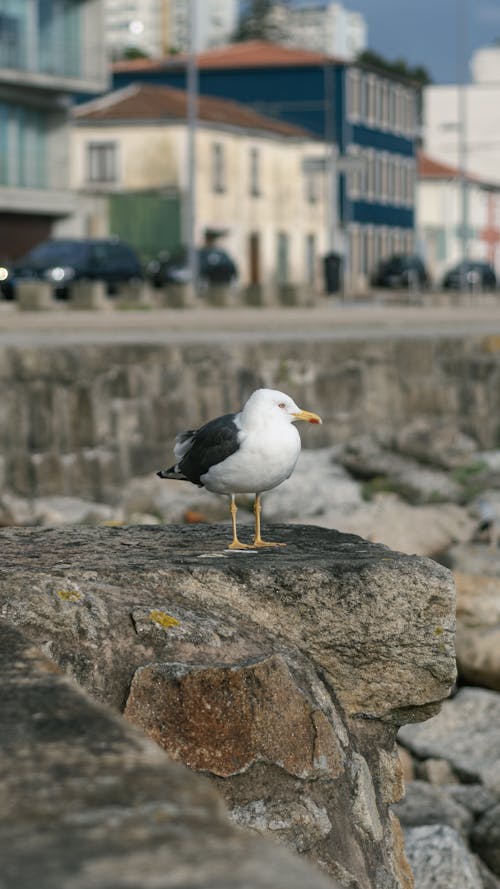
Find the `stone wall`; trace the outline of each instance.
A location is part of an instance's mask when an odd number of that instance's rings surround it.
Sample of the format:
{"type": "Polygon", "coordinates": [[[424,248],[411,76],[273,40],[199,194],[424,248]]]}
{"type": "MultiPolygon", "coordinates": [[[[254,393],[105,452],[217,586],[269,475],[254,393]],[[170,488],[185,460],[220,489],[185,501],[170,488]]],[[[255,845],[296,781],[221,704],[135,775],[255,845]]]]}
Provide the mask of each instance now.
{"type": "Polygon", "coordinates": [[[114,492],[129,476],[152,473],[169,461],[175,432],[201,423],[215,415],[236,409],[253,389],[261,385],[284,389],[305,407],[321,413],[325,421],[321,429],[301,429],[305,446],[315,447],[345,440],[364,431],[390,433],[417,416],[424,416],[438,423],[447,420],[474,437],[482,448],[498,447],[500,440],[500,354],[496,337],[461,339],[420,339],[325,342],[287,342],[244,344],[119,345],[4,348],[0,353],[1,398],[0,403],[0,485],[26,497],[56,494],[78,495],[96,500],[112,498],[114,492]]]}
{"type": "MultiPolygon", "coordinates": [[[[268,887],[293,886],[286,858],[280,878],[279,861],[263,850],[263,866],[244,883],[240,870],[251,866],[252,844],[230,831],[210,792],[200,785],[198,801],[193,776],[210,783],[224,800],[234,823],[279,842],[314,863],[346,889],[412,889],[413,881],[404,853],[400,827],[389,806],[403,795],[401,769],[394,742],[399,725],[435,714],[454,680],[454,585],[449,571],[431,560],[399,554],[356,537],[313,527],[279,526],[270,531],[288,545],[278,551],[227,551],[227,527],[157,526],[134,528],[7,529],[1,531],[0,617],[23,638],[1,662],[0,705],[9,718],[4,772],[0,768],[0,794],[6,802],[0,817],[0,847],[5,848],[9,873],[39,871],[37,886],[57,885],[86,889],[130,885],[123,867],[145,871],[144,886],[264,886],[265,866],[269,867],[268,887]],[[189,766],[183,791],[182,774],[117,724],[112,709],[148,735],[174,759],[189,766]],[[72,695],[54,665],[67,673],[110,710],[100,713],[72,695]],[[224,879],[215,878],[225,835],[228,855],[224,879]],[[189,852],[205,876],[190,879],[189,852]],[[168,860],[168,874],[154,882],[155,870],[168,860]]],[[[29,879],[8,882],[7,889],[28,889],[29,879]]],[[[304,886],[321,886],[299,869],[304,886]]]]}

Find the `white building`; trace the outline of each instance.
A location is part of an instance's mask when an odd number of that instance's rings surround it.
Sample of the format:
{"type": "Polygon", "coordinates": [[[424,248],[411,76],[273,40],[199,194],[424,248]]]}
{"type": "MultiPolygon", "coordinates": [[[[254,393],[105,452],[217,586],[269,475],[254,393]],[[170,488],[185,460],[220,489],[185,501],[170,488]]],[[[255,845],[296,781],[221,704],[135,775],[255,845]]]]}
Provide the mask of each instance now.
{"type": "Polygon", "coordinates": [[[443,163],[457,167],[461,166],[461,149],[460,140],[462,124],[464,129],[462,146],[465,150],[465,164],[467,172],[500,185],[500,116],[497,111],[500,106],[500,47],[490,47],[478,51],[472,58],[471,66],[474,82],[463,87],[455,85],[431,85],[424,89],[423,117],[424,121],[423,139],[426,152],[443,163]],[[461,96],[465,113],[460,110],[461,96]]]}
{"type": "MultiPolygon", "coordinates": [[[[460,172],[456,167],[446,165],[422,153],[419,159],[419,174],[417,194],[417,231],[418,247],[424,258],[434,281],[438,283],[446,270],[455,265],[463,258],[463,187],[460,172]]],[[[500,275],[500,189],[484,180],[470,177],[467,182],[468,225],[467,229],[468,255],[470,259],[488,261],[500,275]]]]}
{"type": "MultiPolygon", "coordinates": [[[[106,22],[106,41],[112,55],[120,55],[128,48],[135,48],[152,57],[158,57],[167,54],[170,50],[187,51],[189,44],[189,23],[190,3],[186,0],[110,0],[105,0],[106,22]]],[[[236,28],[238,15],[238,0],[196,0],[197,12],[195,29],[197,52],[211,47],[227,43],[236,28]]]]}
{"type": "Polygon", "coordinates": [[[290,45],[306,48],[348,60],[353,59],[367,47],[367,22],[361,13],[348,10],[339,3],[325,2],[318,2],[313,5],[301,6],[294,8],[286,8],[282,23],[289,34],[284,42],[290,45]]]}

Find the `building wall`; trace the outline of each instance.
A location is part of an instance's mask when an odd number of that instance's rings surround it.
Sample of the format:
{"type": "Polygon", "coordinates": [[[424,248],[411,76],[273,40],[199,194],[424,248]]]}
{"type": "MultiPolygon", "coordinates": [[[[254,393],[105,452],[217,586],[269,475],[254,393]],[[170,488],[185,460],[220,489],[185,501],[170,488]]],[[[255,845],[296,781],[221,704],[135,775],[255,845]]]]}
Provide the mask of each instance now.
{"type": "Polygon", "coordinates": [[[367,23],[362,14],[348,10],[338,3],[318,4],[300,8],[287,8],[283,23],[287,32],[286,43],[326,53],[347,60],[353,59],[367,47],[367,23]]]}
{"type": "MultiPolygon", "coordinates": [[[[189,0],[130,0],[126,3],[121,0],[105,0],[105,26],[106,42],[111,52],[119,56],[128,47],[134,47],[153,57],[162,56],[171,50],[186,51],[190,43],[189,22],[189,0]]],[[[238,0],[198,0],[196,27],[196,50],[201,51],[215,45],[220,45],[228,42],[237,25],[238,0]]]]}
{"type": "Polygon", "coordinates": [[[48,0],[17,0],[3,8],[2,28],[0,32],[0,196],[3,258],[13,260],[49,234],[55,220],[74,212],[75,199],[69,188],[69,97],[73,90],[88,91],[102,90],[107,86],[100,0],[84,0],[77,4],[64,5],[48,0]]]}
{"type": "MultiPolygon", "coordinates": [[[[463,258],[462,223],[462,183],[456,179],[422,179],[418,186],[418,237],[429,271],[435,280],[439,281],[444,272],[463,258]]],[[[481,187],[471,182],[467,187],[468,203],[468,251],[470,259],[477,259],[491,262],[500,274],[500,197],[498,193],[481,187]]]]}
{"type": "MultiPolygon", "coordinates": [[[[466,126],[465,140],[467,172],[490,182],[500,184],[500,118],[495,111],[500,105],[500,83],[491,82],[468,85],[465,90],[466,126]]],[[[423,132],[425,151],[434,158],[452,166],[459,167],[461,162],[460,151],[460,141],[459,88],[455,85],[425,87],[424,93],[424,128],[423,132]]]]}
{"type": "MultiPolygon", "coordinates": [[[[219,241],[237,260],[242,284],[251,282],[250,239],[253,234],[259,239],[260,283],[272,285],[279,279],[277,252],[287,253],[287,265],[281,272],[281,282],[321,286],[320,259],[326,250],[328,185],[324,171],[304,173],[304,158],[324,158],[325,150],[321,142],[273,137],[221,127],[200,125],[196,137],[197,162],[196,166],[197,242],[203,244],[208,230],[224,232],[219,241]],[[221,167],[218,181],[215,174],[217,161],[221,167]],[[252,157],[255,176],[252,180],[252,157]]],[[[187,133],[184,125],[118,126],[94,126],[80,122],[73,130],[73,186],[85,194],[131,193],[144,190],[177,191],[184,200],[187,192],[187,133]],[[86,156],[90,146],[100,144],[116,145],[116,179],[110,183],[89,182],[86,156]]],[[[171,249],[178,245],[164,244],[171,249]]]]}

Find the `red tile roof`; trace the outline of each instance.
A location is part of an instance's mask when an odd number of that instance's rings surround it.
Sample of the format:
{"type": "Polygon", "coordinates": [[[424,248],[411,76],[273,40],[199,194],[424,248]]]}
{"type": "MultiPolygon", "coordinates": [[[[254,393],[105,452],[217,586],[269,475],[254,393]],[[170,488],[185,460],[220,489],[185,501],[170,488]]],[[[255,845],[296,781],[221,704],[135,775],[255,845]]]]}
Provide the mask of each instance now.
{"type": "Polygon", "coordinates": [[[459,169],[443,163],[432,158],[423,152],[419,152],[418,159],[418,174],[420,178],[446,178],[450,179],[455,178],[459,178],[461,174],[459,169]]]}
{"type": "MultiPolygon", "coordinates": [[[[197,55],[197,64],[200,69],[221,68],[256,68],[260,67],[321,65],[327,62],[342,61],[326,54],[299,48],[286,46],[269,42],[256,40],[231,44],[206,51],[197,55]]],[[[111,69],[115,72],[152,71],[185,66],[188,56],[179,54],[167,56],[163,58],[124,60],[115,62],[111,69]]]]}
{"type": "MultiPolygon", "coordinates": [[[[74,118],[78,121],[185,121],[187,117],[187,92],[169,87],[146,84],[132,84],[127,87],[107,94],[99,98],[78,106],[73,110],[74,118]]],[[[198,116],[200,120],[247,129],[267,132],[289,137],[314,139],[313,135],[300,127],[259,114],[245,105],[233,101],[207,96],[198,96],[198,116]]]]}

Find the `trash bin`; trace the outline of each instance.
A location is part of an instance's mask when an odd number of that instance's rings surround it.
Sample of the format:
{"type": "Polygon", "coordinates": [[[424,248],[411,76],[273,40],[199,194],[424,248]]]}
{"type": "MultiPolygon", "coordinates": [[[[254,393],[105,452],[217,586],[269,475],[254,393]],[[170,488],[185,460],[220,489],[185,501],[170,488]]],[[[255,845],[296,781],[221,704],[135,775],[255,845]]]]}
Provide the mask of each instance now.
{"type": "Polygon", "coordinates": [[[342,259],[341,255],[335,252],[330,252],[324,256],[324,271],[325,289],[327,293],[336,293],[340,291],[341,286],[342,259]]]}

